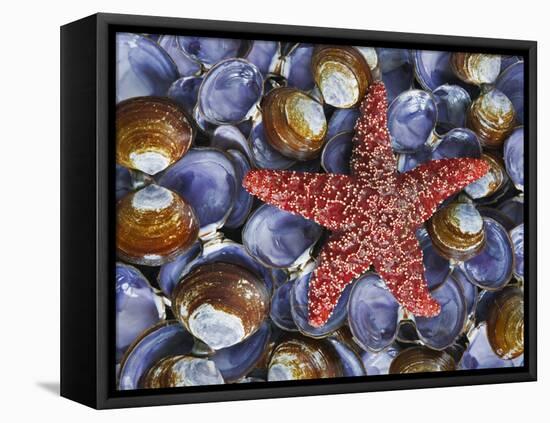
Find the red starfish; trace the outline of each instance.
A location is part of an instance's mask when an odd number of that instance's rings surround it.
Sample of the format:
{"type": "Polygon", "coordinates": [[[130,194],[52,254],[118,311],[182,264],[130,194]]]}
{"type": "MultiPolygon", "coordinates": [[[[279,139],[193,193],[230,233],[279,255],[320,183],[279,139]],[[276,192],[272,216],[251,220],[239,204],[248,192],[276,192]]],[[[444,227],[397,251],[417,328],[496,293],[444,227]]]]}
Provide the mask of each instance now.
{"type": "Polygon", "coordinates": [[[320,259],[309,284],[308,301],[309,323],[314,326],[321,326],[328,320],[345,286],[365,272],[373,265],[397,300],[411,313],[418,316],[434,316],[440,313],[440,305],[431,296],[424,278],[423,255],[415,235],[416,229],[429,219],[442,201],[482,176],[488,171],[488,166],[483,160],[468,158],[447,159],[431,161],[405,173],[398,173],[387,127],[387,97],[383,82],[372,84],[360,110],[360,115],[355,127],[354,146],[350,166],[352,175],[306,173],[291,171],[253,170],[246,175],[242,185],[250,192],[265,202],[312,220],[333,231],[320,253],[320,259]]]}

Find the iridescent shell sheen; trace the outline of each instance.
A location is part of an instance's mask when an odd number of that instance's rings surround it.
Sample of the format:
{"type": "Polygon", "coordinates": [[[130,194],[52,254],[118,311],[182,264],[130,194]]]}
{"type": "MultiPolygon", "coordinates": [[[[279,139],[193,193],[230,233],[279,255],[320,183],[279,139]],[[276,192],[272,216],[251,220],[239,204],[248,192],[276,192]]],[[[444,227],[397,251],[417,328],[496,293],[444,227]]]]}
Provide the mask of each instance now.
{"type": "Polygon", "coordinates": [[[503,151],[505,167],[507,172],[515,186],[518,190],[523,191],[524,187],[524,131],[522,126],[513,130],[509,137],[506,140],[504,144],[504,153],[503,151]]]}
{"type": "Polygon", "coordinates": [[[421,346],[404,349],[393,359],[389,369],[390,374],[422,373],[426,372],[445,371],[452,371],[456,369],[456,364],[452,357],[447,352],[434,350],[421,346]]]}
{"type": "Polygon", "coordinates": [[[313,77],[311,66],[311,61],[314,50],[313,44],[299,43],[292,48],[287,54],[282,57],[279,63],[275,64],[275,71],[280,74],[285,78],[287,86],[301,90],[308,91],[314,88],[315,84],[313,77]]]}
{"type": "Polygon", "coordinates": [[[155,185],[149,185],[134,193],[130,193],[117,203],[116,238],[116,246],[119,257],[131,263],[153,266],[158,266],[171,260],[191,246],[197,240],[199,224],[192,207],[177,194],[165,188],[155,185]]]}
{"type": "Polygon", "coordinates": [[[414,79],[414,73],[410,51],[405,49],[383,48],[376,48],[379,69],[381,74],[381,78],[386,87],[389,102],[393,101],[398,95],[412,87],[414,79]]]}
{"type": "Polygon", "coordinates": [[[144,376],[142,382],[142,387],[145,389],[168,388],[205,385],[223,384],[224,380],[220,372],[213,361],[203,358],[182,355],[174,356],[164,357],[152,366],[144,376]]]}
{"type": "Polygon", "coordinates": [[[524,201],[523,196],[517,196],[506,200],[501,203],[497,206],[499,211],[509,218],[513,224],[513,227],[518,225],[524,222],[524,201]]]}
{"type": "Polygon", "coordinates": [[[467,116],[467,126],[477,134],[481,142],[484,147],[496,149],[501,147],[508,135],[516,124],[514,108],[512,102],[500,91],[496,89],[492,89],[489,91],[481,94],[477,99],[473,101],[467,116]]]}
{"type": "Polygon", "coordinates": [[[243,341],[257,330],[267,315],[269,307],[269,295],[264,283],[254,274],[245,268],[232,264],[220,263],[202,265],[181,280],[172,293],[172,308],[174,313],[191,333],[212,348],[216,350],[229,347],[243,341]]]}
{"type": "Polygon", "coordinates": [[[170,99],[158,97],[137,97],[118,103],[116,111],[116,159],[118,164],[153,175],[165,169],[183,156],[189,149],[193,141],[194,131],[185,113],[179,105],[170,99]]]}
{"type": "Polygon", "coordinates": [[[490,84],[495,82],[500,72],[501,66],[501,57],[497,55],[473,53],[453,53],[450,60],[453,71],[458,78],[465,82],[476,85],[490,84]]]}
{"type": "Polygon", "coordinates": [[[189,116],[193,116],[193,110],[197,102],[199,89],[203,80],[202,76],[187,76],[174,81],[168,90],[167,97],[173,100],[181,106],[189,116]]]}
{"type": "Polygon", "coordinates": [[[503,161],[493,153],[483,153],[481,157],[489,166],[489,171],[481,178],[465,187],[464,190],[469,196],[471,198],[477,202],[483,204],[493,203],[502,197],[506,192],[510,186],[509,179],[505,170],[503,161]]]}
{"type": "Polygon", "coordinates": [[[513,104],[517,120],[520,125],[524,125],[524,80],[525,82],[524,73],[524,62],[520,60],[506,68],[502,72],[495,83],[495,87],[506,95],[513,104]]]}
{"type": "Polygon", "coordinates": [[[520,289],[511,287],[503,290],[496,295],[492,304],[491,304],[487,321],[487,333],[490,345],[498,356],[505,359],[509,359],[517,357],[523,353],[524,349],[524,304],[523,293],[520,289]]]}
{"type": "Polygon", "coordinates": [[[474,256],[482,249],[485,243],[485,237],[483,221],[481,216],[474,205],[469,203],[453,203],[437,211],[427,223],[427,228],[434,246],[441,255],[449,259],[461,260],[465,260],[474,256]]]}
{"type": "Polygon", "coordinates": [[[457,85],[445,84],[433,90],[432,94],[435,100],[437,107],[437,124],[436,131],[439,135],[443,135],[453,128],[461,128],[465,126],[467,112],[471,104],[471,97],[465,89],[457,85]]]}
{"type": "Polygon", "coordinates": [[[306,93],[296,89],[284,87],[270,91],[264,98],[261,105],[263,123],[267,139],[271,146],[287,157],[299,160],[311,160],[319,155],[324,142],[327,129],[327,124],[322,105],[306,93]]]}
{"type": "Polygon", "coordinates": [[[437,160],[447,158],[454,158],[465,157],[478,158],[481,156],[482,148],[477,136],[473,131],[465,128],[455,128],[446,133],[431,154],[431,160],[437,160]]]}
{"type": "Polygon", "coordinates": [[[168,54],[172,59],[176,65],[180,76],[185,77],[199,74],[201,71],[201,65],[186,54],[179,44],[177,36],[171,35],[164,35],[159,38],[158,43],[168,54]]]}
{"type": "Polygon", "coordinates": [[[363,98],[369,85],[372,83],[373,79],[369,65],[365,57],[360,50],[353,47],[337,46],[318,46],[315,50],[311,60],[311,64],[313,71],[313,77],[323,96],[324,101],[328,104],[338,108],[348,108],[355,107],[363,98]]]}
{"type": "Polygon", "coordinates": [[[268,367],[268,381],[299,380],[310,379],[333,378],[343,376],[343,369],[337,354],[334,348],[328,340],[317,340],[300,336],[294,336],[279,343],[275,348],[271,356],[268,367]]]}
{"type": "Polygon", "coordinates": [[[255,121],[250,133],[248,141],[252,151],[253,162],[258,168],[277,169],[286,169],[295,163],[295,160],[285,156],[273,147],[270,143],[264,127],[263,121],[260,119],[255,121]]]}
{"type": "Polygon", "coordinates": [[[350,161],[352,153],[353,145],[352,141],[353,137],[353,132],[344,132],[336,135],[326,143],[321,156],[321,164],[323,168],[327,173],[346,174],[350,174],[350,161]]]}
{"type": "Polygon", "coordinates": [[[524,276],[524,225],[523,223],[513,228],[510,232],[510,237],[512,242],[514,254],[514,274],[518,279],[523,280],[524,276]]]}
{"type": "Polygon", "coordinates": [[[250,48],[250,42],[245,40],[222,38],[216,38],[192,36],[178,36],[178,43],[182,50],[192,59],[202,64],[204,67],[209,68],[222,60],[240,56],[245,54],[250,48]]]}

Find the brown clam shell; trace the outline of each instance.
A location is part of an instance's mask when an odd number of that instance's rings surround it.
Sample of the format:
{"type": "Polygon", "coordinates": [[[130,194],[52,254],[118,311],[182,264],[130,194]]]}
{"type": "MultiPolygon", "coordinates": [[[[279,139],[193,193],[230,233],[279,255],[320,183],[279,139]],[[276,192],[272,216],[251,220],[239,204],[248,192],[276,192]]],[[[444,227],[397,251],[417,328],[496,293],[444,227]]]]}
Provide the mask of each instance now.
{"type": "Polygon", "coordinates": [[[336,352],[332,346],[327,340],[307,338],[303,336],[296,335],[285,339],[275,347],[271,356],[268,368],[268,380],[296,380],[330,378],[339,377],[343,376],[343,370],[339,359],[336,352]]]}
{"type": "Polygon", "coordinates": [[[453,371],[457,368],[454,360],[450,355],[443,351],[436,351],[423,346],[415,346],[401,351],[393,360],[389,369],[390,374],[422,373],[424,372],[453,371]]]}
{"type": "Polygon", "coordinates": [[[315,48],[311,62],[314,79],[321,92],[326,103],[339,108],[351,108],[357,106],[366,94],[368,87],[373,81],[371,70],[364,55],[357,48],[346,46],[320,46],[315,48]],[[337,90],[339,95],[335,95],[337,90]],[[342,96],[343,91],[346,95],[342,96]]]}
{"type": "Polygon", "coordinates": [[[224,384],[222,375],[216,367],[215,363],[207,359],[190,356],[178,356],[164,357],[151,367],[144,375],[140,381],[140,385],[146,389],[168,388],[209,384],[224,384]]]}
{"type": "Polygon", "coordinates": [[[480,85],[494,83],[499,74],[501,59],[499,55],[472,53],[452,53],[450,61],[451,67],[456,76],[465,82],[476,85],[480,85]]]}
{"type": "Polygon", "coordinates": [[[116,160],[118,164],[153,175],[163,170],[181,158],[189,149],[193,141],[194,131],[190,122],[182,108],[176,103],[168,98],[154,97],[135,97],[119,103],[116,110],[116,160]]]}
{"type": "Polygon", "coordinates": [[[489,203],[497,200],[506,192],[509,185],[509,179],[504,166],[504,163],[500,157],[490,153],[483,153],[481,157],[489,166],[489,171],[481,178],[465,187],[464,191],[474,200],[482,200],[483,203],[489,203]]]}
{"type": "Polygon", "coordinates": [[[510,100],[503,93],[496,89],[493,89],[481,94],[477,99],[473,101],[467,114],[467,126],[477,134],[480,141],[484,147],[496,149],[500,148],[509,134],[513,129],[516,123],[514,107],[510,100]]]}
{"type": "Polygon", "coordinates": [[[452,203],[436,212],[428,222],[426,226],[434,247],[439,254],[448,259],[452,259],[463,261],[475,256],[483,247],[485,243],[485,234],[482,217],[473,204],[456,202],[458,203],[452,203]]]}
{"type": "Polygon", "coordinates": [[[327,130],[327,124],[322,105],[312,97],[298,89],[283,87],[271,90],[262,100],[262,117],[266,136],[270,145],[285,156],[299,160],[310,160],[320,155],[327,130]]]}
{"type": "Polygon", "coordinates": [[[517,357],[524,352],[524,300],[522,290],[516,287],[506,287],[495,298],[493,303],[490,308],[487,320],[487,330],[489,342],[492,348],[497,355],[504,359],[512,359],[517,357]]]}
{"type": "Polygon", "coordinates": [[[263,282],[254,274],[248,270],[237,265],[225,263],[203,264],[181,280],[174,290],[172,297],[172,308],[174,313],[188,330],[192,334],[214,350],[228,347],[244,340],[256,331],[266,317],[269,309],[269,294],[263,282]]]}
{"type": "Polygon", "coordinates": [[[192,207],[183,200],[178,194],[158,185],[149,185],[136,192],[130,193],[121,199],[117,205],[116,236],[116,246],[118,255],[124,260],[132,263],[153,266],[161,265],[173,259],[196,241],[198,237],[199,224],[192,207]]]}

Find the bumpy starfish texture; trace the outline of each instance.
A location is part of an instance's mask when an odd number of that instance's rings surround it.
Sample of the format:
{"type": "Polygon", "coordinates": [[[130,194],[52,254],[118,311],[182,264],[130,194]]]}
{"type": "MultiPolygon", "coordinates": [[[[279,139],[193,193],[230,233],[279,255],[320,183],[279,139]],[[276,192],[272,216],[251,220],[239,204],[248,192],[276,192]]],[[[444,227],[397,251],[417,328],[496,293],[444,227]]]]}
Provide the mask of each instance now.
{"type": "Polygon", "coordinates": [[[317,265],[310,280],[308,295],[308,316],[311,326],[322,326],[329,318],[344,288],[372,266],[380,275],[398,302],[414,315],[430,317],[440,313],[440,305],[430,295],[424,276],[423,255],[414,232],[435,212],[438,205],[447,198],[484,175],[488,170],[488,165],[481,159],[462,158],[431,161],[405,173],[398,173],[387,127],[387,97],[383,82],[372,84],[360,108],[360,114],[355,127],[350,175],[306,173],[291,171],[253,170],[247,173],[242,185],[250,192],[265,202],[312,220],[333,232],[322,248],[317,265]]]}

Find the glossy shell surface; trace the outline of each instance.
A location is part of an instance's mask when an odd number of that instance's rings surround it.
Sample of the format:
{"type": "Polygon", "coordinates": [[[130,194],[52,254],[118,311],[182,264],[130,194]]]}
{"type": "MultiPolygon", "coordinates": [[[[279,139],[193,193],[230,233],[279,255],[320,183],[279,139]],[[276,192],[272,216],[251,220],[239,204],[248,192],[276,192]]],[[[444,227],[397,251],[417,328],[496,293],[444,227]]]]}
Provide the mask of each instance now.
{"type": "Polygon", "coordinates": [[[413,347],[401,351],[393,360],[389,369],[389,374],[395,374],[418,373],[440,371],[450,371],[455,370],[456,364],[451,356],[445,352],[432,350],[425,347],[413,347]]]}

